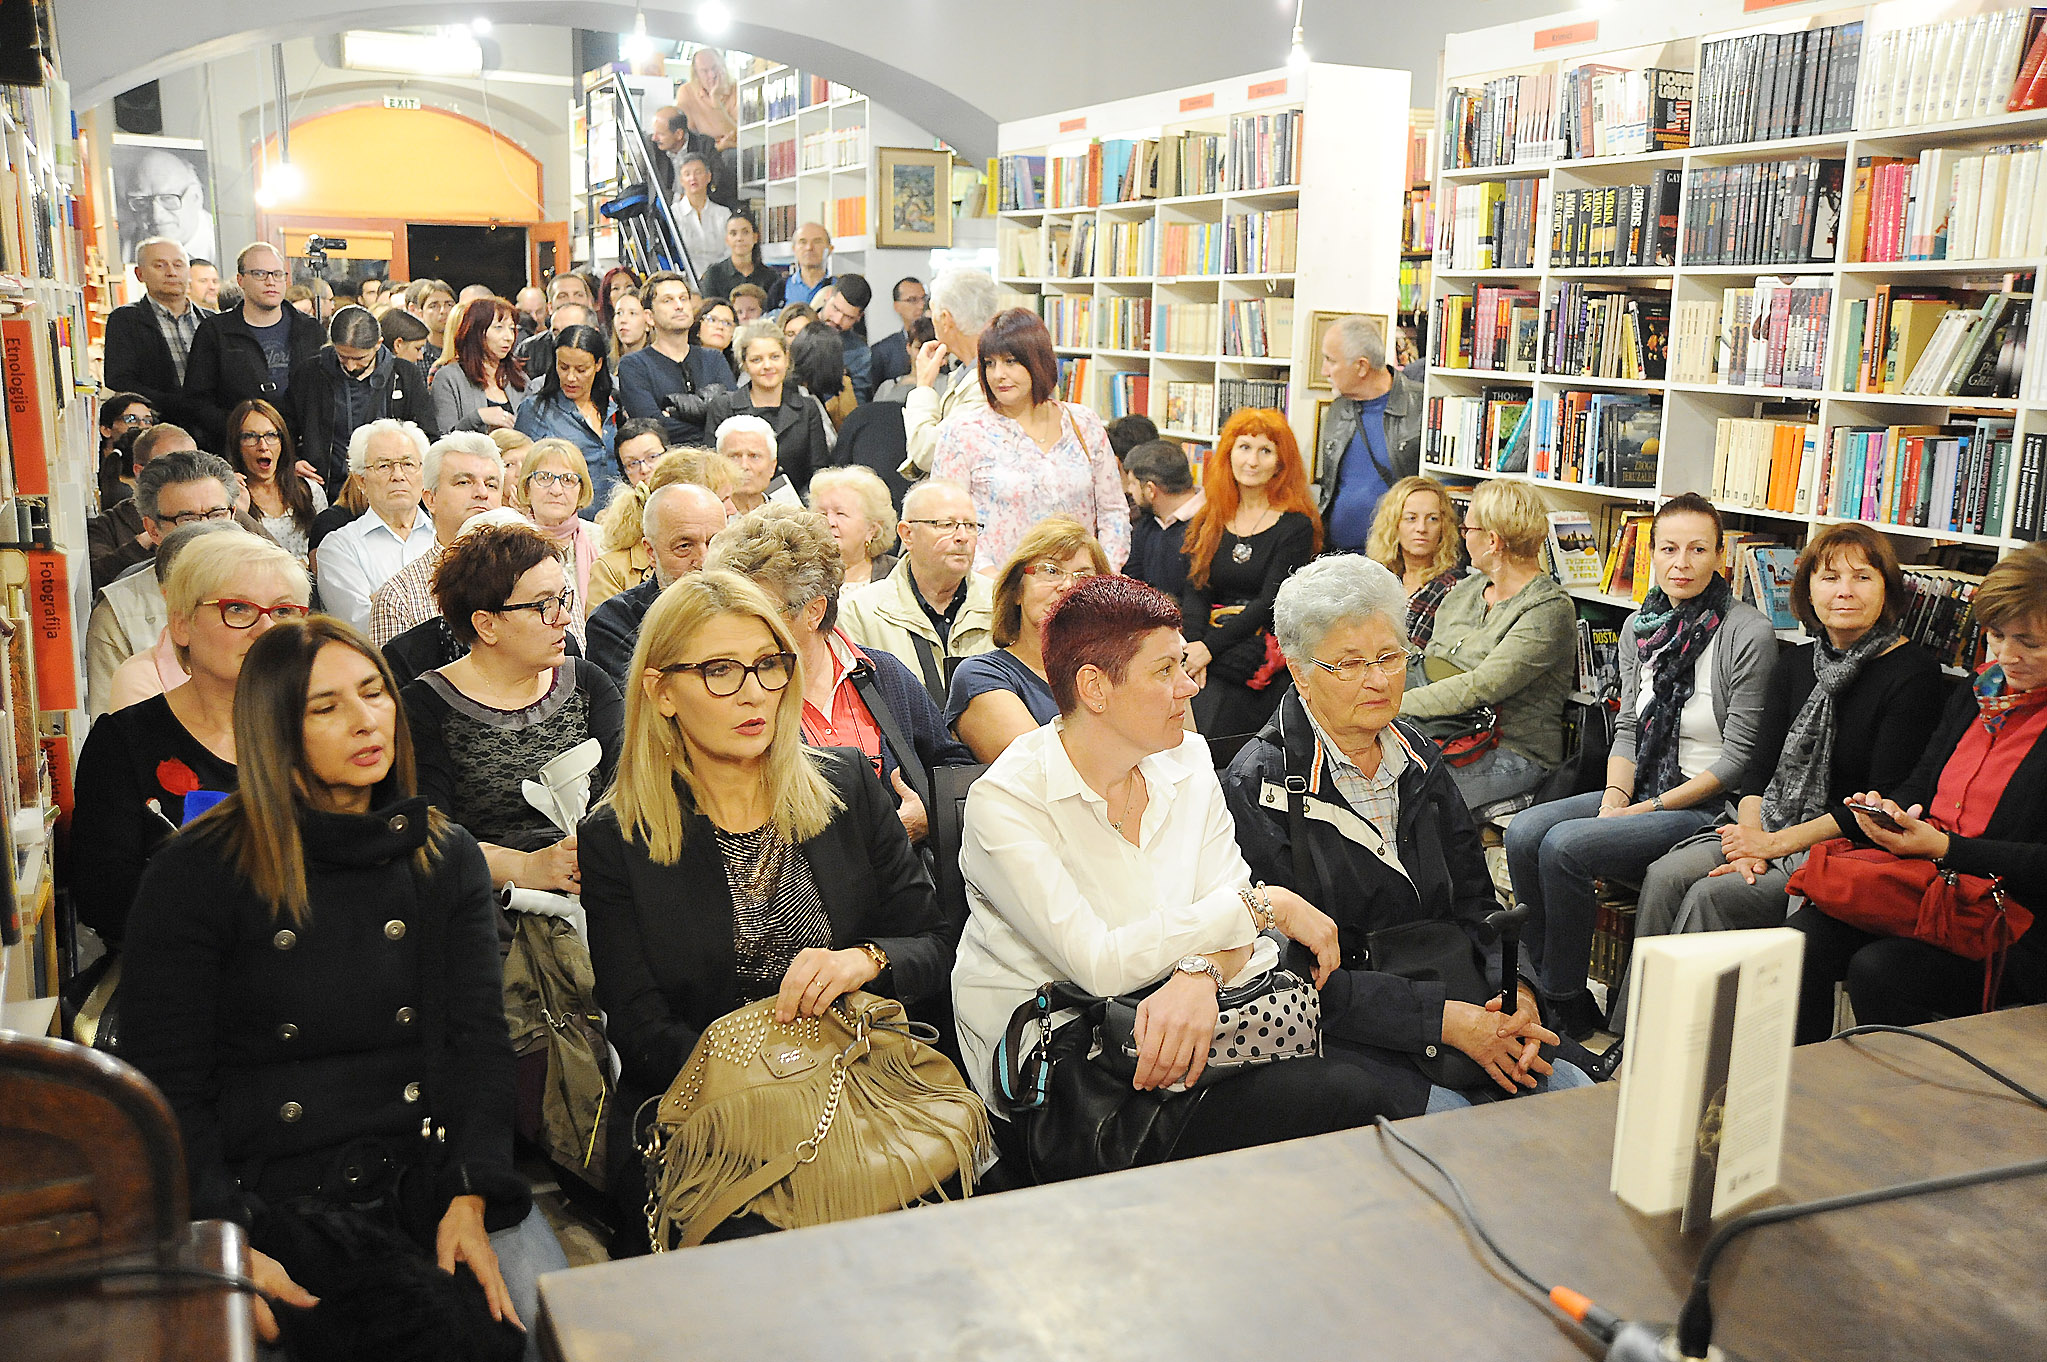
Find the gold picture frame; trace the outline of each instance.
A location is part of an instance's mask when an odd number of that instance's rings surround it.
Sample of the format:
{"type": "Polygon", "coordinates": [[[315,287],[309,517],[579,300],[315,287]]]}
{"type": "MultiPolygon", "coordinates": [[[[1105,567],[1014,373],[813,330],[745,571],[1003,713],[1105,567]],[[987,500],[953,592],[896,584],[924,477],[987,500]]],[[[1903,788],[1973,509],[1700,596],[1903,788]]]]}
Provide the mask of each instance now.
{"type": "Polygon", "coordinates": [[[1376,327],[1381,343],[1390,359],[1393,330],[1391,316],[1387,314],[1318,311],[1311,314],[1308,358],[1310,366],[1305,387],[1311,390],[1330,391],[1332,387],[1322,370],[1322,345],[1327,328],[1343,317],[1355,315],[1361,316],[1376,327]]]}
{"type": "Polygon", "coordinates": [[[952,192],[953,153],[942,150],[884,147],[874,149],[878,198],[874,244],[884,249],[926,249],[951,247],[953,233],[952,192]]]}

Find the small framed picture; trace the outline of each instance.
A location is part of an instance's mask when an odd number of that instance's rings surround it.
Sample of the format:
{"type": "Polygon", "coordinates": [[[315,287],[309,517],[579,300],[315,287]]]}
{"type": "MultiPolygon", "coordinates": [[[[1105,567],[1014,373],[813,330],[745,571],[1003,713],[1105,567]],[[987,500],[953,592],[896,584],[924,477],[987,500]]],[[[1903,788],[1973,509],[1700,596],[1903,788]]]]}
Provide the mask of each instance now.
{"type": "Polygon", "coordinates": [[[950,248],[952,241],[951,193],[953,157],[950,151],[881,147],[874,150],[879,198],[875,243],[879,248],[950,248]]]}
{"type": "Polygon", "coordinates": [[[1390,316],[1383,314],[1335,312],[1318,311],[1311,314],[1309,365],[1306,387],[1312,390],[1331,390],[1331,385],[1322,371],[1322,346],[1326,330],[1341,318],[1352,315],[1361,315],[1374,329],[1391,363],[1392,326],[1390,316]]]}

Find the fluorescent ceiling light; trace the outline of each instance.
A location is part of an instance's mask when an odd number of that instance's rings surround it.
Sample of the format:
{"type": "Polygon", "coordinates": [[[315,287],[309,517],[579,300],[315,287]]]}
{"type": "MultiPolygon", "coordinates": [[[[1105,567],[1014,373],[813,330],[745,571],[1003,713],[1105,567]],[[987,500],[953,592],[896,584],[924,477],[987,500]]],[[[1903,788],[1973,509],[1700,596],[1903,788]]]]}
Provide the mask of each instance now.
{"type": "Polygon", "coordinates": [[[459,33],[417,34],[353,30],[342,33],[342,66],[349,69],[392,72],[428,76],[475,76],[482,72],[482,50],[475,38],[459,33]]]}

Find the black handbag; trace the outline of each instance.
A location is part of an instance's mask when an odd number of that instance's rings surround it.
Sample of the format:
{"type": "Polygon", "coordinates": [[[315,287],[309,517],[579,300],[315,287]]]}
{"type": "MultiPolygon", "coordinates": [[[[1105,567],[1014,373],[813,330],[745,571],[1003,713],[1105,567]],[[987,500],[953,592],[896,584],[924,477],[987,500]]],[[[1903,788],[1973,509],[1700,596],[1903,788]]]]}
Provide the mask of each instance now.
{"type": "Polygon", "coordinates": [[[1481,706],[1475,710],[1460,714],[1410,720],[1414,727],[1437,744],[1445,762],[1455,769],[1469,765],[1499,745],[1497,712],[1491,706],[1481,706]]]}

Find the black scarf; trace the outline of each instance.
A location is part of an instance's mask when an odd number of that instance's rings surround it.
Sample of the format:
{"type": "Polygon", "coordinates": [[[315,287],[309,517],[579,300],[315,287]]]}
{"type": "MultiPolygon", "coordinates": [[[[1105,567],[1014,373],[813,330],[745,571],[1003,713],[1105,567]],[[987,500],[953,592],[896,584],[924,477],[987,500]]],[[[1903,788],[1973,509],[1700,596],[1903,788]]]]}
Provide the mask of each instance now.
{"type": "Polygon", "coordinates": [[[1660,797],[1685,779],[1678,764],[1679,731],[1683,709],[1696,692],[1694,671],[1697,660],[1709,646],[1734,600],[1727,579],[1716,574],[1698,595],[1674,604],[1660,586],[1652,589],[1634,618],[1633,637],[1643,672],[1652,677],[1653,690],[1649,706],[1642,715],[1636,750],[1636,800],[1660,797]]]}

